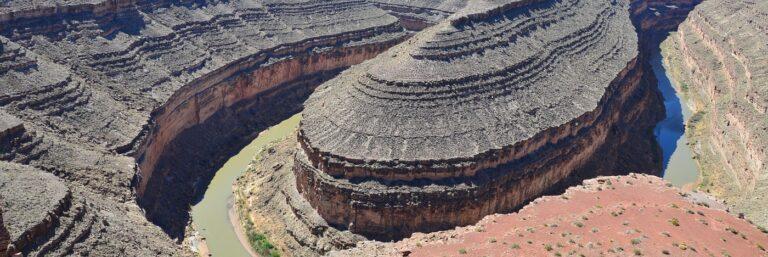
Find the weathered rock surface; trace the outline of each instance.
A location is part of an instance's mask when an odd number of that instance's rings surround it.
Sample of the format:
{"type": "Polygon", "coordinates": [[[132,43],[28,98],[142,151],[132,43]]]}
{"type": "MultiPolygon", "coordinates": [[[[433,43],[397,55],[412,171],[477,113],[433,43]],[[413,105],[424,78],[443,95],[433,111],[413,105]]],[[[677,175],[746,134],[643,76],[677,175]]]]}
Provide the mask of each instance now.
{"type": "MultiPolygon", "coordinates": [[[[360,0],[311,1],[233,1],[55,0],[15,1],[0,2],[0,160],[46,171],[60,177],[72,195],[72,207],[61,214],[71,214],[72,222],[53,226],[52,235],[32,244],[28,253],[46,255],[86,254],[102,256],[149,256],[190,254],[167,238],[182,238],[188,219],[188,206],[200,188],[204,188],[221,159],[255,136],[260,130],[301,109],[301,104],[315,86],[347,67],[370,58],[408,36],[398,19],[369,2],[360,0]],[[146,222],[145,214],[164,231],[146,222]]],[[[7,212],[3,212],[4,222],[9,223],[7,212]]]]}
{"type": "Polygon", "coordinates": [[[0,163],[3,169],[0,173],[0,207],[3,213],[4,222],[3,227],[7,230],[10,241],[0,246],[0,250],[5,256],[14,254],[32,245],[35,241],[48,233],[49,228],[55,224],[64,210],[68,208],[71,203],[71,193],[60,179],[51,174],[29,167],[5,162],[0,163]]]}
{"type": "Polygon", "coordinates": [[[754,1],[711,0],[698,5],[676,32],[663,43],[662,48],[665,64],[677,88],[684,93],[687,103],[695,113],[688,126],[694,152],[702,171],[701,190],[705,190],[726,200],[736,211],[746,213],[747,217],[764,226],[768,226],[768,212],[764,211],[768,203],[768,168],[765,164],[768,157],[768,49],[768,1],[754,1]]]}
{"type": "Polygon", "coordinates": [[[254,159],[246,172],[236,183],[235,196],[236,207],[243,217],[252,222],[255,232],[265,234],[269,241],[275,244],[282,255],[291,256],[318,256],[333,250],[347,249],[354,246],[359,241],[366,240],[363,236],[357,235],[347,231],[341,231],[329,225],[298,192],[295,185],[295,177],[292,171],[294,163],[293,156],[296,150],[296,133],[273,144],[259,153],[254,159]]]}
{"type": "Polygon", "coordinates": [[[517,212],[510,214],[488,216],[475,225],[427,234],[417,233],[411,237],[395,243],[387,243],[367,241],[350,250],[331,252],[328,256],[559,256],[767,256],[768,235],[749,222],[723,210],[724,205],[701,193],[683,192],[667,184],[657,177],[633,174],[629,176],[601,177],[584,181],[583,185],[570,188],[562,195],[539,198],[517,212]]]}
{"type": "Polygon", "coordinates": [[[299,134],[302,151],[297,152],[295,170],[298,190],[331,225],[380,239],[398,238],[417,231],[432,231],[471,224],[489,214],[509,211],[565,181],[567,177],[625,170],[659,171],[658,150],[650,135],[650,129],[660,117],[658,96],[653,88],[655,80],[648,72],[638,48],[638,37],[631,22],[628,2],[582,1],[514,1],[505,4],[490,2],[473,2],[447,20],[429,28],[372,60],[354,67],[321,86],[307,102],[299,134]]]}

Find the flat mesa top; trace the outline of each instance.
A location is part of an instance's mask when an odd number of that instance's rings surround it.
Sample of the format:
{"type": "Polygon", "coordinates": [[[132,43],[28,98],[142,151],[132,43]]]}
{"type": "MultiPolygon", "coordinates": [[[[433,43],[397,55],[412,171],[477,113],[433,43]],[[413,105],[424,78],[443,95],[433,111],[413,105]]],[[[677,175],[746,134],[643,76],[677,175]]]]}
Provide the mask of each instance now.
{"type": "Polygon", "coordinates": [[[324,155],[350,160],[405,161],[457,160],[466,159],[528,139],[540,131],[564,124],[596,108],[606,89],[637,55],[637,36],[629,17],[628,8],[623,1],[592,1],[563,0],[559,1],[517,1],[491,8],[488,3],[472,2],[468,4],[469,11],[462,11],[373,59],[350,69],[320,87],[307,102],[300,131],[310,146],[324,155]]]}

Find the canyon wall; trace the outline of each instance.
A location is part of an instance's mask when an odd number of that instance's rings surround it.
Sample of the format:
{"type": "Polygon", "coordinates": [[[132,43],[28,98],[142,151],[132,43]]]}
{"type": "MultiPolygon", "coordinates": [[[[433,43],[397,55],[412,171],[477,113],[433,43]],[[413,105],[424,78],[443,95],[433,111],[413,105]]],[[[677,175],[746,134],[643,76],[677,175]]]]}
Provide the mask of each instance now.
{"type": "Polygon", "coordinates": [[[2,132],[4,143],[0,148],[0,160],[36,168],[58,176],[72,193],[75,219],[70,223],[57,223],[49,228],[56,236],[42,238],[17,251],[27,254],[44,253],[149,256],[190,254],[167,237],[182,239],[188,219],[187,209],[198,189],[204,188],[216,167],[230,154],[264,128],[301,109],[301,104],[315,86],[347,67],[370,58],[408,36],[396,18],[368,2],[356,0],[342,1],[119,1],[5,1],[0,6],[0,107],[3,121],[19,121],[2,132]],[[146,222],[145,214],[163,227],[164,231],[146,222]],[[92,208],[76,204],[81,200],[92,208]]]}
{"type": "Polygon", "coordinates": [[[638,38],[630,19],[628,3],[588,3],[576,1],[516,1],[506,4],[487,2],[472,3],[447,20],[427,29],[369,62],[354,67],[323,85],[308,100],[298,137],[302,150],[295,153],[294,168],[297,189],[330,225],[378,239],[401,238],[417,231],[434,231],[473,223],[488,214],[511,211],[531,199],[579,176],[633,170],[657,174],[660,169],[660,156],[651,131],[663,113],[653,76],[638,49],[638,38]],[[535,42],[532,38],[545,38],[545,42],[535,42]]]}
{"type": "Polygon", "coordinates": [[[768,142],[768,117],[766,113],[768,109],[768,75],[767,69],[768,43],[768,3],[761,1],[746,1],[712,0],[699,4],[677,31],[661,45],[665,66],[672,76],[673,84],[684,96],[686,102],[695,113],[687,125],[687,135],[691,141],[691,145],[702,174],[698,187],[726,200],[736,211],[745,213],[747,217],[764,226],[768,225],[768,215],[763,208],[768,202],[768,169],[765,165],[768,142]]]}

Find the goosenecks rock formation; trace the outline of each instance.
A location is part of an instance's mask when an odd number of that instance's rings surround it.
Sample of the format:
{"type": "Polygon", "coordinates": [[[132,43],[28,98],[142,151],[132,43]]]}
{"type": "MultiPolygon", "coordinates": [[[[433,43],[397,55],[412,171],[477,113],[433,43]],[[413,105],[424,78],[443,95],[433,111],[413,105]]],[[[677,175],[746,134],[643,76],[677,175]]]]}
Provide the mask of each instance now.
{"type": "MultiPolygon", "coordinates": [[[[374,238],[386,240],[401,238],[414,232],[435,231],[473,223],[490,214],[511,211],[539,195],[599,174],[619,174],[630,171],[660,172],[660,155],[651,130],[664,114],[654,76],[648,67],[644,42],[637,39],[667,29],[654,27],[654,19],[682,21],[676,7],[668,18],[646,3],[622,1],[564,1],[492,1],[472,2],[464,9],[368,62],[355,66],[318,88],[307,102],[298,138],[302,151],[296,152],[294,170],[298,190],[329,224],[374,238]]],[[[685,0],[678,8],[692,7],[694,3],[685,0]]]]}
{"type": "MultiPolygon", "coordinates": [[[[64,255],[76,253],[103,256],[133,256],[183,255],[190,254],[167,238],[184,238],[189,205],[199,188],[205,186],[222,160],[266,127],[300,110],[301,104],[314,87],[346,67],[370,58],[404,39],[408,34],[396,18],[371,3],[359,0],[319,1],[240,1],[132,0],[108,1],[45,0],[41,1],[5,1],[0,6],[0,120],[4,123],[0,132],[0,167],[2,174],[15,173],[19,166],[55,174],[71,193],[70,205],[44,222],[44,232],[37,226],[25,226],[29,240],[23,243],[10,235],[11,253],[64,255]],[[145,215],[162,229],[147,222],[145,215]]],[[[8,219],[8,210],[2,210],[5,228],[21,221],[8,219]]],[[[34,199],[55,199],[48,195],[29,195],[34,199]]]]}
{"type": "MultiPolygon", "coordinates": [[[[208,183],[216,166],[264,128],[301,109],[301,104],[313,88],[348,66],[364,61],[408,37],[408,30],[424,29],[462,8],[467,1],[336,0],[332,1],[230,1],[144,0],[92,1],[70,0],[16,0],[0,3],[0,158],[0,172],[29,177],[48,172],[59,178],[46,178],[46,185],[62,184],[70,196],[39,194],[28,196],[32,202],[23,215],[49,209],[47,217],[29,216],[22,227],[10,210],[1,209],[0,252],[45,255],[159,256],[191,254],[167,238],[183,238],[190,203],[208,183]],[[62,201],[61,207],[46,204],[62,201]],[[20,234],[30,236],[18,241],[20,234]]],[[[515,35],[521,42],[479,34],[477,43],[454,37],[476,30],[467,28],[439,36],[454,43],[422,36],[413,42],[433,41],[438,44],[423,48],[414,58],[406,58],[415,47],[403,46],[385,58],[422,63],[416,66],[402,64],[400,68],[432,67],[424,63],[443,63],[438,67],[451,67],[449,60],[459,61],[455,67],[474,67],[470,77],[469,72],[427,71],[421,73],[463,78],[458,85],[470,81],[488,83],[482,93],[465,88],[447,90],[445,81],[422,87],[428,96],[419,98],[394,84],[379,88],[363,88],[365,97],[404,103],[423,102],[419,108],[434,108],[449,102],[445,97],[457,97],[463,106],[485,102],[501,102],[488,97],[521,96],[509,89],[547,93],[536,98],[518,100],[517,117],[507,114],[498,117],[520,120],[524,129],[476,142],[509,143],[491,156],[475,156],[481,149],[461,148],[463,159],[433,160],[418,165],[432,165],[433,174],[382,176],[368,182],[368,168],[387,163],[374,171],[409,171],[405,164],[376,160],[352,173],[352,183],[372,188],[403,184],[389,196],[411,191],[445,200],[444,189],[463,194],[465,201],[471,191],[488,204],[474,207],[478,212],[506,209],[525,197],[489,191],[490,177],[520,182],[525,177],[503,176],[503,168],[537,170],[529,174],[550,174],[553,180],[531,185],[526,195],[535,195],[572,170],[549,173],[546,164],[536,165],[532,158],[546,155],[552,165],[569,168],[602,167],[594,172],[627,168],[636,171],[658,169],[655,146],[648,130],[660,115],[658,100],[634,36],[626,18],[627,4],[589,3],[582,1],[525,1],[497,9],[495,3],[466,10],[441,26],[431,29],[432,36],[455,25],[485,24],[492,27],[533,22],[544,27],[514,28],[498,35],[515,35]],[[597,59],[604,67],[580,61],[600,71],[573,88],[584,90],[582,95],[535,87],[507,88],[489,79],[513,75],[518,81],[549,80],[551,89],[585,75],[581,67],[564,65],[566,54],[597,59]],[[536,57],[527,61],[489,63],[479,55],[500,58],[510,54],[506,50],[536,45],[523,41],[536,39],[563,47],[555,49],[533,49],[512,55],[536,57]],[[549,113],[550,96],[574,100],[553,105],[560,111],[579,104],[578,108],[549,113]],[[526,21],[518,14],[533,11],[543,19],[526,21]],[[583,29],[584,35],[554,17],[563,18],[583,29]],[[605,157],[599,160],[571,151],[586,151],[605,157]],[[525,68],[549,74],[566,71],[550,78],[521,69],[525,68]],[[602,60],[593,54],[601,50],[616,59],[602,60]],[[507,67],[520,68],[507,74],[489,72],[507,67]],[[551,121],[561,121],[558,127],[543,129],[551,121]],[[511,19],[501,21],[489,20],[502,15],[511,19]],[[566,28],[548,33],[552,26],[566,28]],[[599,7],[581,14],[584,7],[599,7]],[[617,46],[612,53],[602,46],[617,46]],[[512,150],[523,144],[527,149],[512,150]]],[[[675,4],[640,0],[632,2],[634,20],[650,24],[685,10],[687,1],[679,0],[681,8],[666,8],[675,4]]],[[[422,131],[434,135],[487,127],[494,122],[459,119],[456,131],[422,131]]],[[[368,201],[392,200],[366,191],[355,204],[374,210],[387,204],[368,201]]],[[[451,155],[447,146],[427,145],[422,149],[442,149],[434,155],[441,158],[451,155]]],[[[482,215],[458,213],[450,220],[465,222],[482,215]]],[[[394,74],[385,74],[391,81],[364,80],[360,83],[392,83],[394,74]]],[[[372,62],[393,72],[396,64],[372,62]]],[[[404,233],[384,229],[386,236],[404,233]]],[[[401,127],[417,133],[411,124],[401,127]]],[[[471,143],[474,137],[456,141],[471,143]]],[[[371,156],[385,156],[390,153],[381,152],[371,156]]],[[[489,117],[487,112],[472,118],[489,117]]],[[[330,182],[345,182],[334,177],[330,182]]]]}
{"type": "Polygon", "coordinates": [[[671,35],[661,46],[665,65],[685,97],[694,114],[688,125],[693,150],[702,172],[701,188],[727,201],[734,211],[745,213],[748,218],[764,226],[768,226],[768,213],[764,210],[768,203],[768,167],[765,163],[768,156],[768,83],[768,34],[768,1],[738,1],[724,0],[720,1],[706,1],[698,6],[680,26],[679,30],[671,35]]]}

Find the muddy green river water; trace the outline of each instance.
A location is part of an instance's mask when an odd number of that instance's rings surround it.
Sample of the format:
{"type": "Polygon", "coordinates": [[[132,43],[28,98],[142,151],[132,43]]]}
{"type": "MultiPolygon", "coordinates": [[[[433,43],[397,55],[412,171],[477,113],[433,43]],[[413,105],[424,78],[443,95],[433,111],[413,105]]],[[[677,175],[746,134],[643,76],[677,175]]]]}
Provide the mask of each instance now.
{"type": "Polygon", "coordinates": [[[266,145],[274,141],[285,137],[294,131],[300,120],[300,114],[296,114],[290,118],[264,131],[248,145],[237,154],[233,156],[216,172],[201,201],[192,207],[191,215],[194,224],[199,233],[206,238],[207,245],[212,256],[231,257],[249,256],[248,252],[238,239],[227,212],[232,207],[233,201],[232,185],[237,178],[242,175],[255,155],[266,145]]]}
{"type": "MultiPolygon", "coordinates": [[[[237,154],[229,159],[216,173],[201,201],[193,207],[191,213],[194,224],[200,234],[205,237],[208,248],[212,256],[232,257],[249,256],[248,250],[240,243],[228,215],[228,210],[232,207],[233,201],[232,184],[245,170],[255,154],[266,145],[295,131],[301,116],[298,114],[263,132],[254,140],[237,154]]],[[[659,123],[655,129],[655,135],[662,148],[664,157],[664,179],[678,186],[695,183],[699,175],[697,167],[694,161],[685,136],[685,121],[690,118],[691,112],[681,100],[671,83],[662,64],[661,54],[657,54],[652,61],[653,68],[658,77],[660,89],[663,95],[667,115],[665,119],[659,123]]]]}

